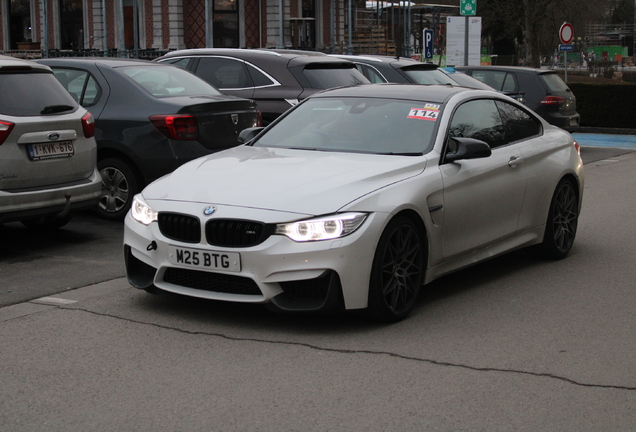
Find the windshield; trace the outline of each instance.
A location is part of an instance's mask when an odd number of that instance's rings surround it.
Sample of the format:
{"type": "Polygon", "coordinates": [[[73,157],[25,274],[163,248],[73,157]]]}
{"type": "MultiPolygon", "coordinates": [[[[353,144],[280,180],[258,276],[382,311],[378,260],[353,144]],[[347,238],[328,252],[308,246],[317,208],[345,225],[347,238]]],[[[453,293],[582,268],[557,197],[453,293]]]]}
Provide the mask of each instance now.
{"type": "Polygon", "coordinates": [[[327,64],[323,65],[312,65],[305,67],[303,74],[309,83],[310,87],[316,89],[327,89],[344,86],[354,86],[369,83],[368,79],[356,69],[354,64],[334,65],[327,64]]]}
{"type": "Polygon", "coordinates": [[[35,116],[75,111],[79,106],[67,91],[61,86],[52,73],[16,73],[0,73],[0,114],[15,116],[35,116]]]}
{"type": "Polygon", "coordinates": [[[437,84],[446,85],[444,84],[459,85],[442,71],[435,69],[402,68],[402,71],[412,79],[415,83],[425,85],[439,85],[437,84]]]}
{"type": "Polygon", "coordinates": [[[361,98],[316,98],[308,100],[293,110],[252,144],[261,147],[272,147],[302,149],[320,151],[334,151],[379,154],[420,155],[428,152],[432,146],[441,105],[432,103],[387,99],[361,98]]]}
{"type": "Polygon", "coordinates": [[[460,72],[456,72],[448,75],[452,80],[456,82],[461,86],[477,89],[494,90],[493,88],[486,84],[464,73],[460,72]]]}
{"type": "Polygon", "coordinates": [[[555,73],[540,74],[541,78],[545,83],[550,91],[567,91],[569,88],[565,82],[555,73]]]}
{"type": "Polygon", "coordinates": [[[129,67],[123,68],[123,72],[155,97],[180,96],[217,96],[222,94],[212,86],[206,82],[187,71],[178,67],[165,65],[167,66],[145,66],[129,67]]]}

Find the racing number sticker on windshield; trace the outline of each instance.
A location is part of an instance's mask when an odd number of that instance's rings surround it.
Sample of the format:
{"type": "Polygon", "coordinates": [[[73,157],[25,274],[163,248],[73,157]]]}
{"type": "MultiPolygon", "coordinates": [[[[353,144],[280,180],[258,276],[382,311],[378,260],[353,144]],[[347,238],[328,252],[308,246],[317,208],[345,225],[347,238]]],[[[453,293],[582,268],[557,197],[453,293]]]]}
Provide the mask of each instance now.
{"type": "Polygon", "coordinates": [[[439,114],[439,105],[435,104],[426,104],[424,108],[412,108],[409,113],[408,118],[421,119],[423,120],[436,121],[439,114]]]}

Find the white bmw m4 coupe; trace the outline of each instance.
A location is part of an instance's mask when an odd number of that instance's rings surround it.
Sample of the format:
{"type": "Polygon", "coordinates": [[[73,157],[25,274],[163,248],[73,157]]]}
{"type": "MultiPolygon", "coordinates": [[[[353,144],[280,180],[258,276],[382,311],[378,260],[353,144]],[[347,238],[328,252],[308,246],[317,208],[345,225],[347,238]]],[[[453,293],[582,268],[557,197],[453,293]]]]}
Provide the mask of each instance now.
{"type": "Polygon", "coordinates": [[[563,259],[573,247],[582,200],[584,175],[579,146],[566,131],[550,125],[517,101],[495,92],[457,87],[378,84],[328,90],[308,98],[265,128],[243,130],[239,138],[243,145],[191,161],[148,186],[137,196],[125,221],[124,249],[128,279],[134,287],[152,292],[165,291],[201,298],[237,302],[262,303],[279,310],[293,312],[362,310],[382,321],[402,320],[412,309],[421,286],[445,274],[516,249],[527,248],[548,259],[563,259]]]}

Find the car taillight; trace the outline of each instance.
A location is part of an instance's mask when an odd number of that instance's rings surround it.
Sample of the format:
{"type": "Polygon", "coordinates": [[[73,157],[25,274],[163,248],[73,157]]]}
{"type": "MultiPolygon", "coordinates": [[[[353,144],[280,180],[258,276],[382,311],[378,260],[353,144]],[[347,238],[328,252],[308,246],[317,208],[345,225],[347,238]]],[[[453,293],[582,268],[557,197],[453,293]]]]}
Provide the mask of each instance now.
{"type": "Polygon", "coordinates": [[[565,100],[563,97],[555,96],[545,96],[540,102],[540,104],[545,105],[558,105],[563,104],[565,100]]]}
{"type": "Polygon", "coordinates": [[[84,135],[86,138],[90,138],[94,136],[95,132],[95,123],[94,118],[91,113],[88,112],[81,118],[84,135]]]}
{"type": "Polygon", "coordinates": [[[169,138],[177,140],[196,140],[199,134],[199,130],[196,118],[190,115],[176,115],[154,115],[149,117],[149,119],[156,128],[169,138]]]}
{"type": "Polygon", "coordinates": [[[14,126],[14,123],[8,122],[0,121],[0,144],[1,146],[9,135],[14,126]]]}
{"type": "Polygon", "coordinates": [[[575,141],[574,142],[574,146],[576,150],[580,157],[581,152],[581,148],[579,144],[575,141]]]}

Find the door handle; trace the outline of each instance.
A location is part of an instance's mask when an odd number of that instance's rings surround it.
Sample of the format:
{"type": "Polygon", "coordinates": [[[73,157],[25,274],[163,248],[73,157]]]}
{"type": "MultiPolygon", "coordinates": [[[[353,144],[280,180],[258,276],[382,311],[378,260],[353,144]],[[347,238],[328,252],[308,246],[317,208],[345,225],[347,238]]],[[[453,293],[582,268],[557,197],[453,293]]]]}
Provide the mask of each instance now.
{"type": "Polygon", "coordinates": [[[515,167],[519,165],[523,164],[524,161],[522,157],[520,157],[512,156],[509,161],[508,164],[509,166],[514,168],[515,167]]]}

